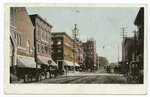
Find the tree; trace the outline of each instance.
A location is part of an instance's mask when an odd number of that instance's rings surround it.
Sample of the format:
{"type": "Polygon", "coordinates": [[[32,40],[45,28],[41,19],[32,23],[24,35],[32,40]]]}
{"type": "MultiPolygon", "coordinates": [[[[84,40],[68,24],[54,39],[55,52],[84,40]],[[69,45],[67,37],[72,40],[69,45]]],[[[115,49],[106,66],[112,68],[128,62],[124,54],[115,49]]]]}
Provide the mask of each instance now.
{"type": "Polygon", "coordinates": [[[110,63],[110,65],[108,65],[112,68],[110,69],[115,69],[113,68],[117,67],[117,63],[110,63]]]}
{"type": "Polygon", "coordinates": [[[107,67],[109,65],[108,61],[106,57],[99,56],[99,66],[102,67],[107,67]]]}

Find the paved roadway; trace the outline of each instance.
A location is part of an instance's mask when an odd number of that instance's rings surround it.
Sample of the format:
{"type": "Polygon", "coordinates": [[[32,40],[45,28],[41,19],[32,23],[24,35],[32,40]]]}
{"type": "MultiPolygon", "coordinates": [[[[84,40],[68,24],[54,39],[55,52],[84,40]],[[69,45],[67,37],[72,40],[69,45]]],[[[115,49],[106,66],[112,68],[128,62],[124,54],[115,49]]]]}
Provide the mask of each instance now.
{"type": "Polygon", "coordinates": [[[42,83],[49,84],[47,83],[52,84],[126,84],[127,82],[126,76],[125,78],[123,75],[119,74],[112,74],[100,71],[96,71],[98,72],[94,72],[78,73],[69,73],[68,75],[58,76],[57,78],[45,79],[41,81],[40,81],[36,83],[40,83],[44,84],[42,83]]]}

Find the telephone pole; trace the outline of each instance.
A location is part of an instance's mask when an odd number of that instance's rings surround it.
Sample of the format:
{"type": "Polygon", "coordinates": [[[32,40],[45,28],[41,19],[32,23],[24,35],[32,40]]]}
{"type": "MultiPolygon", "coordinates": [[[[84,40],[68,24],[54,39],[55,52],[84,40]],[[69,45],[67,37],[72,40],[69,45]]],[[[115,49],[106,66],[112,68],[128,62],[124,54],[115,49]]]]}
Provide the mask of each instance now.
{"type": "MultiPolygon", "coordinates": [[[[122,32],[120,33],[121,35],[120,34],[121,37],[119,38],[123,38],[123,39],[128,36],[127,35],[126,33],[128,32],[125,32],[125,29],[128,27],[123,28],[125,27],[119,29],[122,29],[122,32]]],[[[125,66],[126,62],[125,53],[125,48],[122,48],[124,53],[123,57],[124,57],[122,60],[125,66]]],[[[122,70],[123,72],[123,68],[122,66],[122,70]]]]}
{"type": "Polygon", "coordinates": [[[122,31],[120,34],[122,35],[119,36],[123,36],[121,38],[125,39],[123,38],[128,36],[127,35],[126,33],[128,33],[124,31],[127,31],[125,29],[127,28],[119,28],[123,30],[122,31]]]}

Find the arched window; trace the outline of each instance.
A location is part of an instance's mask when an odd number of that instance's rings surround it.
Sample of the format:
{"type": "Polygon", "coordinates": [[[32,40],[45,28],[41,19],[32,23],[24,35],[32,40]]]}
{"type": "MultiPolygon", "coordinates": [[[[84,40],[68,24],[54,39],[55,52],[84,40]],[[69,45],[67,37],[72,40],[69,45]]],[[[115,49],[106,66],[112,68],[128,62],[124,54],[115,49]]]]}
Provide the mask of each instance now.
{"type": "Polygon", "coordinates": [[[30,44],[29,39],[26,43],[26,49],[27,53],[30,53],[30,44]]]}

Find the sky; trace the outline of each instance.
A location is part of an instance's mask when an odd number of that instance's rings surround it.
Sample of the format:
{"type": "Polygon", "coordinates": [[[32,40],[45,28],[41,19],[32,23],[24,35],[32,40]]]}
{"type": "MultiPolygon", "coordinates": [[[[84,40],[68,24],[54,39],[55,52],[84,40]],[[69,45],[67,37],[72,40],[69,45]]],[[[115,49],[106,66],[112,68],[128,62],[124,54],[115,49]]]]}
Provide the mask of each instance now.
{"type": "Polygon", "coordinates": [[[127,36],[128,37],[132,37],[135,35],[131,32],[138,29],[137,28],[134,24],[134,21],[137,15],[140,8],[138,7],[27,7],[27,11],[29,15],[34,14],[38,14],[45,19],[52,25],[53,25],[52,32],[65,32],[71,36],[72,36],[72,31],[74,28],[74,24],[77,24],[77,28],[79,29],[80,39],[82,42],[86,42],[88,38],[92,38],[97,41],[96,42],[96,50],[99,56],[103,56],[107,58],[109,62],[110,63],[114,62],[118,62],[118,44],[119,46],[119,61],[123,60],[122,59],[122,47],[121,43],[123,39],[120,37],[122,30],[121,28],[126,28],[127,36]],[[76,11],[78,10],[79,12],[76,11]]]}

